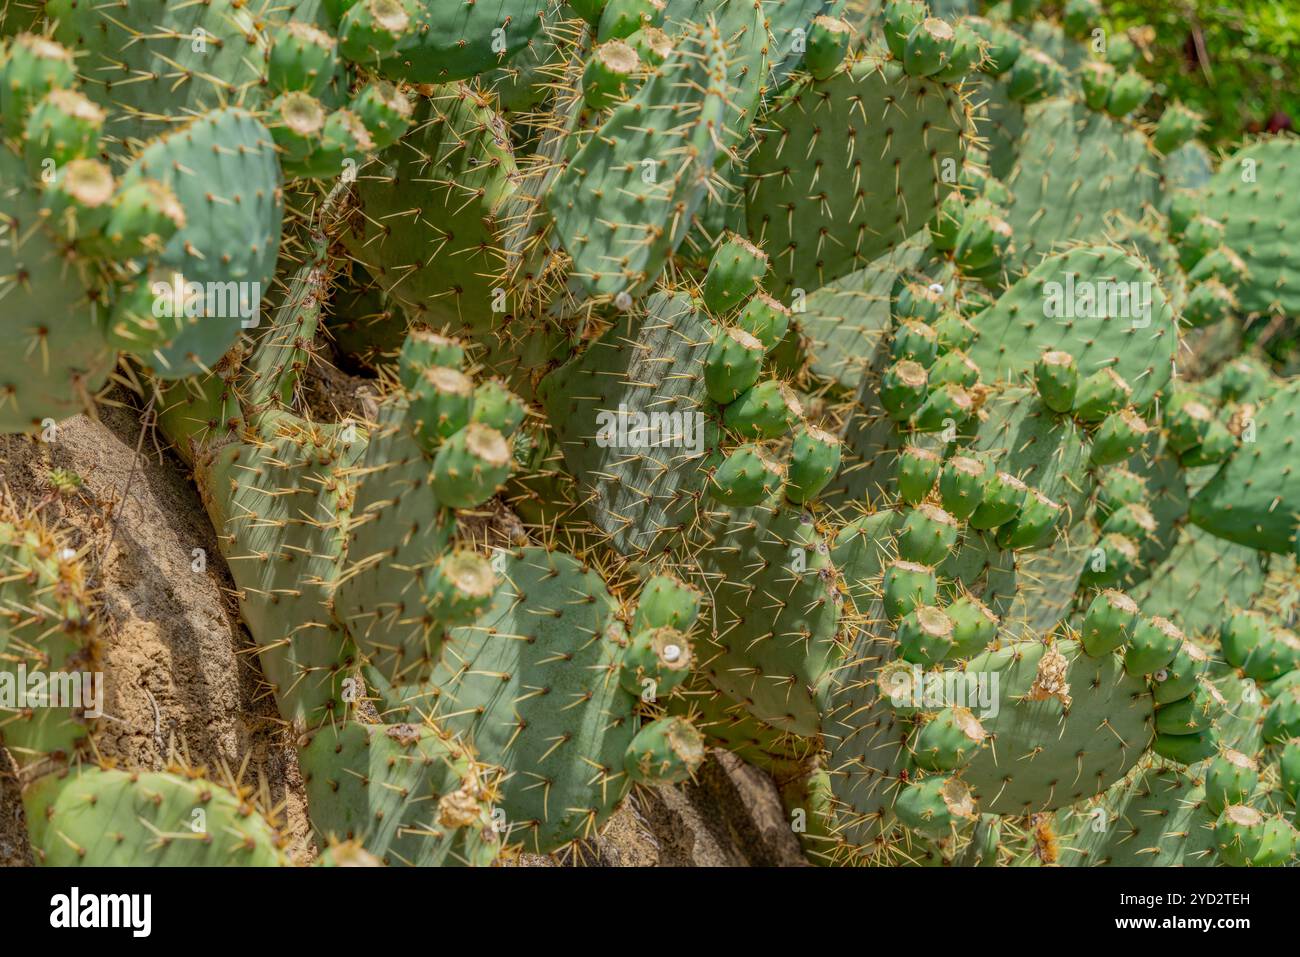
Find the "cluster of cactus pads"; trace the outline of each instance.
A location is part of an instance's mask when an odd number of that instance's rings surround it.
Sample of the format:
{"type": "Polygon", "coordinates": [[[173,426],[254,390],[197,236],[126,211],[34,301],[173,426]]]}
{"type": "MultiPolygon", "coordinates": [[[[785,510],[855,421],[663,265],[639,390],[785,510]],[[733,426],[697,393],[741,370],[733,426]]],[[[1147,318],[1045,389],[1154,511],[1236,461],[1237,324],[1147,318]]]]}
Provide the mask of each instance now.
{"type": "MultiPolygon", "coordinates": [[[[1176,103],[1155,111],[1130,38],[1105,33],[1096,0],[996,3],[833,0],[342,0],[49,3],[10,11],[0,52],[0,431],[33,433],[92,407],[111,382],[130,382],[194,480],[218,538],[266,684],[295,737],[321,864],[487,865],[593,838],[633,788],[685,782],[717,747],[772,773],[810,862],[829,864],[1275,865],[1296,862],[1300,776],[1300,640],[1297,636],[1300,390],[1240,344],[1250,322],[1300,316],[1299,141],[1279,135],[1218,159],[1196,140],[1199,118],[1176,103]],[[313,369],[333,362],[366,380],[376,402],[343,414],[313,392],[313,369]]],[[[276,820],[251,794],[192,769],[131,770],[96,762],[97,720],[78,708],[35,707],[0,714],[2,742],[20,768],[33,851],[43,864],[287,864],[276,820]]],[[[101,632],[86,562],[37,512],[5,501],[0,512],[0,670],[95,670],[101,632]]]]}

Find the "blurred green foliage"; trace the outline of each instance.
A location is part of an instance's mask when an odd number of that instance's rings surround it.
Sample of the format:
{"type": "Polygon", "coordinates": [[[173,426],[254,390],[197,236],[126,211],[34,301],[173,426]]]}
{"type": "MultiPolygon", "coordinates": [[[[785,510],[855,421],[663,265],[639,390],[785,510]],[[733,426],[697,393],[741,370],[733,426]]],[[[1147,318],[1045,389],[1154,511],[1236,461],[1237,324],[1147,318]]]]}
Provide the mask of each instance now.
{"type": "MultiPolygon", "coordinates": [[[[1300,0],[1239,0],[1230,3],[1213,0],[1111,0],[1105,4],[1109,30],[1131,29],[1146,53],[1138,68],[1156,83],[1163,100],[1180,100],[1204,115],[1207,127],[1202,137],[1212,146],[1230,146],[1248,132],[1264,130],[1278,114],[1285,114],[1293,125],[1300,128],[1300,0]]],[[[1155,102],[1155,116],[1163,107],[1155,102]]]]}

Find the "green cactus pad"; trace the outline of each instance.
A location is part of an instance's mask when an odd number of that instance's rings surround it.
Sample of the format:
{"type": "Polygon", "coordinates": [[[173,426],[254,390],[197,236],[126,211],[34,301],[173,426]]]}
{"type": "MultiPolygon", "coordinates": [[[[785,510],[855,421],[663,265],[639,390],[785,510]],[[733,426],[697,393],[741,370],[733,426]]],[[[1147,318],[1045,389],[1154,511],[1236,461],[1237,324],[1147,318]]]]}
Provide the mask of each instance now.
{"type": "Polygon", "coordinates": [[[1017,146],[1018,164],[1005,178],[1014,198],[1006,217],[1014,232],[1016,261],[1031,268],[1059,242],[1088,242],[1106,234],[1106,213],[1121,212],[1136,220],[1142,217],[1144,205],[1156,202],[1159,181],[1146,138],[1141,133],[1111,118],[1064,99],[1052,99],[1027,110],[1025,130],[1017,146]]]}
{"type": "Polygon", "coordinates": [[[498,348],[504,308],[510,305],[499,277],[505,266],[500,220],[517,187],[518,172],[504,122],[491,108],[489,98],[459,83],[436,88],[413,112],[411,132],[379,156],[380,161],[357,171],[356,195],[357,211],[343,240],[350,253],[373,275],[380,286],[415,318],[428,324],[434,331],[473,336],[490,350],[498,348]]]}
{"type": "Polygon", "coordinates": [[[713,635],[699,652],[705,672],[719,689],[775,728],[807,735],[817,732],[833,672],[842,654],[839,631],[840,601],[828,547],[809,515],[790,508],[763,508],[708,513],[700,531],[708,540],[696,559],[713,598],[713,635]]]}
{"type": "Polygon", "coordinates": [[[1004,182],[1016,165],[1020,143],[1025,127],[1025,107],[1008,95],[1008,84],[988,77],[979,77],[974,84],[973,98],[984,105],[975,112],[975,126],[979,137],[985,141],[988,154],[989,171],[993,177],[1004,182]]]}
{"type": "Polygon", "coordinates": [[[357,841],[385,864],[411,866],[490,865],[503,847],[505,836],[497,831],[492,815],[492,770],[475,761],[472,751],[431,724],[362,724],[350,721],[320,728],[298,752],[313,826],[322,838],[357,841]]]}
{"type": "Polygon", "coordinates": [[[539,390],[544,408],[556,429],[567,466],[585,492],[586,510],[592,522],[612,537],[612,544],[625,555],[654,550],[694,523],[694,496],[704,489],[704,455],[717,445],[718,425],[706,416],[709,406],[705,392],[704,365],[710,342],[709,326],[684,295],[657,293],[647,301],[644,313],[636,309],[620,319],[576,359],[544,379],[539,390]],[[643,438],[657,415],[665,416],[664,427],[643,438]],[[620,440],[619,421],[623,422],[626,442],[620,440]]]}
{"type": "MultiPolygon", "coordinates": [[[[895,710],[890,695],[900,693],[899,685],[885,679],[894,656],[893,642],[875,634],[870,626],[852,628],[853,644],[840,671],[822,723],[829,755],[826,763],[837,808],[837,832],[841,842],[857,856],[870,856],[879,849],[878,840],[888,833],[892,816],[887,812],[896,805],[907,786],[903,772],[911,763],[906,741],[912,722],[903,716],[907,709],[895,710]]],[[[864,596],[857,609],[857,618],[865,624],[881,617],[880,604],[864,596]]],[[[865,567],[855,578],[869,581],[874,575],[865,567]]],[[[837,562],[851,543],[847,542],[836,548],[837,562]]],[[[893,667],[902,669],[906,678],[912,671],[899,661],[893,667]]],[[[860,541],[866,536],[853,536],[860,541]]]]}
{"type": "Polygon", "coordinates": [[[631,784],[624,769],[624,756],[636,730],[635,699],[619,684],[620,664],[628,638],[614,617],[618,607],[598,574],[568,554],[531,547],[499,554],[493,559],[499,585],[492,605],[474,626],[452,630],[424,695],[410,699],[416,710],[432,713],[441,725],[473,745],[482,761],[503,770],[499,807],[505,810],[512,840],[522,839],[528,849],[544,854],[580,837],[591,836],[622,799],[631,784]]]}
{"type": "Polygon", "coordinates": [[[1015,553],[1015,574],[999,591],[1010,591],[1001,606],[993,606],[1002,619],[1006,630],[1017,637],[1036,637],[1050,632],[1070,615],[1074,603],[1075,593],[1091,564],[1097,557],[1098,529],[1086,518],[1066,529],[1061,522],[1056,538],[1040,550],[1015,553]]]}
{"type": "Polygon", "coordinates": [[[703,202],[721,143],[717,132],[733,122],[726,65],[727,51],[717,29],[699,26],[680,39],[672,55],[628,102],[620,105],[552,183],[545,197],[561,242],[573,260],[573,275],[594,295],[638,297],[659,275],[668,257],[684,239],[693,213],[703,202]]]}
{"type": "Polygon", "coordinates": [[[795,23],[807,29],[814,14],[813,6],[839,0],[796,0],[776,6],[762,5],[752,0],[665,0],[664,29],[670,36],[672,45],[677,46],[701,24],[713,19],[727,48],[727,77],[733,88],[730,105],[737,112],[719,135],[725,149],[732,150],[747,142],[749,132],[765,91],[769,94],[801,60],[792,43],[780,47],[772,38],[793,29],[795,23]]]}
{"type": "Polygon", "coordinates": [[[966,352],[981,367],[983,382],[1015,381],[1032,370],[1045,349],[1057,349],[1074,354],[1082,379],[1104,368],[1114,369],[1132,388],[1132,405],[1142,408],[1169,382],[1178,341],[1173,312],[1154,275],[1143,263],[1117,249],[1103,246],[1080,246],[1048,257],[1011,287],[994,305],[974,320],[980,335],[966,352]],[[1109,289],[1119,291],[1121,282],[1150,296],[1149,315],[1137,315],[1147,308],[1110,308],[1109,289]],[[1093,298],[1100,309],[1086,308],[1085,292],[1090,289],[1108,295],[1093,298]],[[1132,316],[1111,313],[1134,312],[1132,316]]]}
{"type": "Polygon", "coordinates": [[[1190,636],[1212,636],[1231,609],[1250,607],[1264,586],[1266,570],[1259,554],[1250,548],[1217,539],[1193,526],[1185,526],[1179,534],[1178,541],[1163,563],[1152,570],[1149,578],[1133,589],[1133,596],[1147,614],[1166,616],[1190,636]]]}
{"type": "Polygon", "coordinates": [[[422,680],[437,658],[443,630],[425,608],[424,575],[445,551],[454,529],[454,515],[434,493],[432,465],[407,424],[404,400],[397,396],[381,406],[379,420],[369,438],[365,455],[352,472],[356,482],[355,500],[348,532],[346,563],[339,573],[335,601],[335,615],[379,669],[394,685],[422,680]]]}
{"type": "Polygon", "coordinates": [[[1153,703],[1144,680],[1126,675],[1117,657],[1090,658],[1075,641],[1060,641],[1051,646],[1025,640],[971,659],[965,673],[998,678],[999,713],[995,716],[976,713],[993,739],[963,770],[963,778],[973,789],[983,812],[1019,814],[1062,807],[1101,792],[1127,773],[1148,749],[1153,737],[1153,703]]]}
{"type": "MultiPolygon", "coordinates": [[[[122,156],[129,139],[145,140],[168,133],[177,121],[230,105],[256,110],[260,105],[267,38],[262,31],[272,6],[263,0],[248,3],[230,0],[190,5],[170,3],[165,0],[134,0],[130,4],[92,5],[70,0],[54,0],[46,5],[46,15],[56,26],[54,38],[86,54],[78,62],[86,94],[114,113],[106,130],[112,151],[122,156]]],[[[278,232],[278,219],[271,233],[278,232]]]]}
{"type": "Polygon", "coordinates": [[[259,323],[262,297],[269,293],[279,248],[282,215],[281,178],[272,137],[258,119],[240,109],[228,108],[211,112],[146,147],[122,176],[122,188],[147,177],[157,180],[172,190],[185,212],[185,225],[169,239],[154,268],[180,275],[185,283],[203,284],[205,315],[187,316],[184,328],[171,342],[144,358],[161,378],[179,378],[210,369],[231,346],[241,330],[259,323]]]}
{"type": "Polygon", "coordinates": [[[1300,476],[1291,465],[1291,450],[1296,440],[1295,417],[1300,410],[1300,383],[1293,383],[1274,393],[1260,408],[1255,417],[1257,442],[1243,444],[1191,501],[1190,520],[1214,535],[1242,545],[1275,553],[1291,553],[1295,539],[1295,530],[1300,517],[1300,476]]]}
{"type": "Polygon", "coordinates": [[[1250,279],[1235,289],[1243,311],[1250,313],[1294,314],[1300,311],[1300,277],[1296,274],[1295,257],[1300,237],[1292,211],[1295,196],[1291,185],[1300,166],[1300,143],[1293,137],[1268,138],[1251,144],[1225,161],[1205,188],[1204,213],[1225,225],[1225,245],[1249,261],[1250,279]]]}
{"type": "Polygon", "coordinates": [[[199,483],[222,550],[235,581],[242,616],[258,646],[262,670],[274,692],[281,715],[311,726],[344,710],[342,685],[353,653],[344,630],[332,619],[330,601],[342,562],[351,489],[346,476],[364,450],[364,443],[338,427],[314,426],[284,414],[266,427],[268,439],[257,444],[228,444],[200,466],[199,483]]]}
{"type": "Polygon", "coordinates": [[[1127,786],[1117,785],[1095,804],[1080,805],[1065,812],[1060,834],[1061,866],[1165,867],[1172,866],[1213,866],[1217,860],[1214,835],[1214,816],[1207,803],[1204,785],[1192,776],[1176,768],[1165,766],[1145,770],[1127,786]]]}
{"type": "Polygon", "coordinates": [[[23,797],[36,859],[42,866],[71,867],[177,866],[285,866],[284,840],[246,798],[200,777],[178,772],[130,772],[84,766],[65,775],[45,776],[25,791],[23,797]]]}
{"type": "Polygon", "coordinates": [[[759,721],[741,704],[733,702],[715,688],[697,671],[682,687],[681,691],[665,702],[668,712],[690,717],[693,723],[713,745],[725,747],[749,763],[778,774],[802,767],[817,754],[817,739],[800,736],[776,729],[759,721]]]}
{"type": "Polygon", "coordinates": [[[42,431],[44,420],[60,421],[89,407],[116,359],[94,326],[98,308],[92,301],[91,274],[64,260],[52,236],[42,228],[21,228],[24,223],[37,223],[40,217],[38,194],[21,186],[28,177],[22,161],[5,147],[0,151],[0,240],[0,295],[5,303],[1,325],[13,346],[0,355],[0,432],[42,431]]]}
{"type": "Polygon", "coordinates": [[[20,767],[35,765],[47,768],[47,760],[57,765],[75,758],[89,738],[87,709],[96,694],[95,673],[100,671],[101,649],[93,617],[94,605],[85,559],[63,527],[49,524],[30,508],[22,508],[5,493],[0,493],[0,678],[9,693],[0,712],[0,740],[20,767]],[[75,701],[15,699],[12,691],[33,692],[31,677],[39,673],[55,681],[62,672],[66,681],[57,688],[47,683],[46,694],[79,695],[75,701]],[[65,683],[76,675],[77,686],[65,683]]]}
{"type": "Polygon", "coordinates": [[[504,64],[526,47],[555,18],[554,5],[548,0],[480,0],[472,4],[417,3],[411,6],[412,21],[389,55],[383,57],[375,68],[389,79],[420,83],[441,83],[468,78],[504,64]]]}
{"type": "Polygon", "coordinates": [[[957,169],[962,163],[969,123],[966,104],[952,88],[903,75],[898,64],[867,57],[823,82],[800,86],[763,125],[757,149],[748,162],[747,216],[751,235],[761,238],[772,263],[768,287],[778,299],[786,300],[793,289],[814,290],[872,262],[895,247],[930,220],[949,187],[943,182],[941,164],[950,160],[957,169]]]}

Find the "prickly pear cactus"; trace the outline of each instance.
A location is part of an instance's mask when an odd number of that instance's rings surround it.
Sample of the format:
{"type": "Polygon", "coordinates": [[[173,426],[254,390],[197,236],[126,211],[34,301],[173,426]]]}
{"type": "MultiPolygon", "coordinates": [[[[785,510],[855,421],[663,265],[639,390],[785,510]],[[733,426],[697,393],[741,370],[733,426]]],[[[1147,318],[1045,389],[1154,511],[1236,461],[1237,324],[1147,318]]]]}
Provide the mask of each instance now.
{"type": "Polygon", "coordinates": [[[546,197],[557,235],[572,260],[572,275],[595,296],[639,296],[654,282],[672,251],[683,241],[693,215],[704,199],[722,146],[722,131],[736,123],[724,38],[717,27],[700,26],[677,39],[673,52],[633,97],[618,106],[557,177],[546,197]]]}
{"type": "Polygon", "coordinates": [[[487,866],[493,862],[503,845],[490,812],[491,782],[462,745],[457,745],[436,728],[404,724],[374,725],[349,722],[338,727],[322,726],[300,754],[315,830],[330,839],[355,840],[386,864],[408,866],[487,866]]]}
{"type": "MultiPolygon", "coordinates": [[[[444,641],[440,661],[427,682],[406,691],[391,690],[387,702],[397,713],[424,714],[451,733],[475,743],[480,760],[502,771],[499,806],[504,812],[507,831],[535,852],[546,852],[594,833],[637,781],[657,779],[664,771],[639,768],[636,748],[641,690],[634,653],[639,643],[617,616],[621,609],[598,572],[570,554],[530,547],[499,553],[492,563],[500,584],[478,623],[452,631],[444,641]]],[[[655,659],[671,663],[691,654],[684,636],[662,646],[675,649],[675,655],[656,647],[655,659]]],[[[677,759],[692,771],[702,757],[697,746],[677,759]]],[[[650,605],[650,596],[637,616],[661,614],[665,604],[650,605]]],[[[676,623],[687,631],[695,618],[693,607],[676,623]]]]}
{"type": "Polygon", "coordinates": [[[282,213],[281,178],[270,133],[255,116],[235,109],[221,109],[165,136],[140,154],[122,176],[122,187],[147,179],[171,188],[184,211],[185,222],[161,250],[152,267],[174,283],[203,284],[205,310],[185,309],[185,322],[166,346],[143,358],[165,378],[183,377],[216,364],[242,329],[256,324],[261,310],[260,295],[270,289],[280,238],[282,213]],[[220,298],[208,291],[220,289],[220,298]]]}
{"type": "Polygon", "coordinates": [[[125,866],[284,866],[283,838],[243,790],[225,788],[183,769],[170,772],[132,772],[96,767],[85,767],[41,778],[24,795],[25,810],[32,825],[32,844],[41,865],[59,867],[78,866],[120,867],[125,866]]]}
{"type": "Polygon", "coordinates": [[[704,451],[717,442],[717,426],[703,415],[708,401],[704,386],[704,365],[709,346],[707,318],[694,309],[687,295],[656,293],[641,309],[620,318],[579,357],[542,380],[541,399],[554,426],[565,462],[579,482],[592,523],[608,535],[616,548],[632,554],[655,551],[674,528],[690,521],[704,451]],[[667,435],[650,431],[653,413],[669,424],[667,435]]]}
{"type": "Polygon", "coordinates": [[[104,383],[114,363],[114,351],[94,326],[103,308],[96,303],[97,285],[89,269],[61,258],[56,237],[40,227],[40,195],[21,185],[28,175],[21,159],[5,148],[0,148],[0,177],[5,185],[0,190],[0,293],[7,303],[5,329],[14,346],[0,362],[0,426],[7,432],[44,430],[85,407],[104,383]]]}
{"type": "Polygon", "coordinates": [[[94,696],[103,693],[100,665],[101,648],[94,615],[94,598],[83,555],[74,547],[67,532],[0,492],[0,682],[7,688],[0,712],[0,738],[18,765],[60,765],[77,757],[88,743],[90,720],[95,709],[94,696]],[[28,676],[62,674],[76,678],[76,685],[29,687],[28,676]],[[35,692],[20,699],[13,692],[35,692]]]}
{"type": "Polygon", "coordinates": [[[0,453],[60,462],[44,490],[0,488],[0,743],[17,769],[33,860],[49,865],[499,866],[539,854],[570,861],[627,831],[652,788],[693,787],[712,750],[760,769],[810,863],[913,866],[1294,865],[1300,765],[1300,640],[1295,636],[1300,485],[1296,442],[1294,137],[1257,137],[1233,152],[1199,141],[1204,119],[1147,79],[1139,35],[1111,33],[1102,5],[832,0],[357,0],[294,4],[51,3],[0,12],[0,433],[0,453]],[[184,739],[166,757],[114,760],[120,717],[65,700],[10,701],[5,689],[31,672],[107,677],[119,696],[120,528],[135,512],[83,493],[64,468],[64,423],[107,408],[142,429],[130,474],[192,482],[220,554],[210,556],[263,711],[239,715],[297,754],[269,789],[183,761],[184,739]]]}
{"type": "Polygon", "coordinates": [[[256,109],[261,98],[262,59],[268,42],[262,24],[270,12],[269,3],[242,4],[228,0],[189,7],[156,0],[98,8],[68,0],[56,0],[45,7],[48,21],[55,25],[53,39],[87,54],[77,67],[86,79],[87,94],[113,113],[113,122],[106,131],[123,147],[130,138],[145,139],[165,133],[173,119],[230,104],[256,109]],[[136,78],[133,82],[114,82],[128,76],[136,78]]]}
{"type": "Polygon", "coordinates": [[[1205,215],[1223,223],[1223,243],[1249,263],[1249,281],[1237,287],[1243,311],[1276,314],[1292,313],[1297,309],[1296,277],[1292,261],[1296,232],[1293,220],[1287,211],[1294,198],[1283,184],[1293,178],[1300,153],[1293,137],[1254,143],[1223,162],[1220,169],[1204,187],[1205,215]]]}
{"type": "Polygon", "coordinates": [[[1293,416],[1300,407],[1296,385],[1286,385],[1262,403],[1253,422],[1255,441],[1241,445],[1193,498],[1189,515],[1193,521],[1218,537],[1268,552],[1289,553],[1295,548],[1295,529],[1300,511],[1299,490],[1292,476],[1288,453],[1293,440],[1288,431],[1293,416]]]}
{"type": "Polygon", "coordinates": [[[358,457],[359,442],[348,443],[338,429],[316,427],[287,416],[270,424],[266,438],[254,442],[226,445],[204,464],[200,473],[214,524],[224,532],[218,539],[239,590],[241,614],[257,644],[264,674],[274,691],[281,713],[297,721],[318,721],[342,711],[341,688],[346,666],[355,656],[346,632],[330,615],[327,604],[342,561],[344,528],[352,493],[343,474],[358,457]]]}
{"type": "Polygon", "coordinates": [[[867,265],[926,223],[949,190],[943,170],[961,167],[968,131],[967,104],[954,89],[928,80],[909,77],[897,62],[864,59],[826,79],[791,91],[760,136],[757,150],[749,160],[746,208],[749,231],[764,242],[775,265],[770,283],[775,294],[784,298],[794,289],[813,290],[867,265]]]}
{"type": "Polygon", "coordinates": [[[494,329],[494,276],[504,265],[494,240],[502,209],[514,190],[518,176],[504,123],[490,109],[486,97],[470,88],[450,83],[424,102],[412,119],[414,128],[409,136],[380,155],[378,162],[357,172],[356,211],[346,239],[351,254],[372,273],[387,293],[433,329],[454,333],[469,330],[487,337],[494,329]]]}

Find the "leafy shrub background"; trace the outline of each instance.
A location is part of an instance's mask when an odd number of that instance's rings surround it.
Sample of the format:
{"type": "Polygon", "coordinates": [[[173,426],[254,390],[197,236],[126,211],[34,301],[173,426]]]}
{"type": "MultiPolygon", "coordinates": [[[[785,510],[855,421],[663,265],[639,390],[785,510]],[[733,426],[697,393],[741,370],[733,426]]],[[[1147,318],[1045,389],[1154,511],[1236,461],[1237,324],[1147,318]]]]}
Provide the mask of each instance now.
{"type": "MultiPolygon", "coordinates": [[[[1207,127],[1203,138],[1214,147],[1227,147],[1249,132],[1265,130],[1280,112],[1290,124],[1300,123],[1300,3],[1295,0],[1241,0],[1231,3],[1208,0],[1180,0],[1153,3],[1142,0],[1113,0],[1106,4],[1108,27],[1113,31],[1129,29],[1146,53],[1137,68],[1158,84],[1160,100],[1178,99],[1204,114],[1207,127]]],[[[1149,107],[1157,116],[1164,104],[1155,100],[1149,107]]]]}

